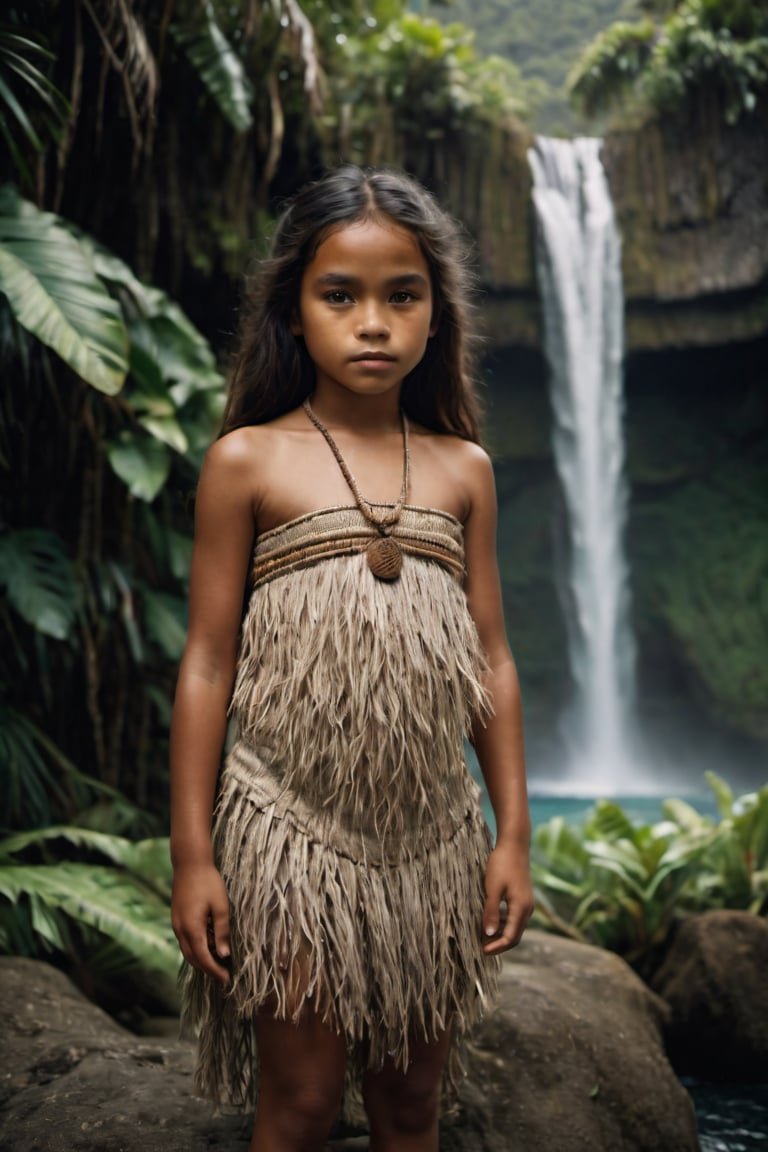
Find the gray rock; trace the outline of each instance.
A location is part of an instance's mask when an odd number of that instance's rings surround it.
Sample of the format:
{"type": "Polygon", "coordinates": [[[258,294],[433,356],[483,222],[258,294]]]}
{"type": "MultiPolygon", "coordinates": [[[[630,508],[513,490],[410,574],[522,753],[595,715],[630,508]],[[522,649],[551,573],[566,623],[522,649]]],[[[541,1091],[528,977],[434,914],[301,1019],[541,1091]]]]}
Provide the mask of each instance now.
{"type": "Polygon", "coordinates": [[[471,1051],[470,1076],[462,1092],[460,1114],[441,1142],[443,1152],[501,1152],[516,1149],[568,1152],[694,1152],[699,1148],[693,1106],[668,1062],[663,1048],[662,1029],[667,1010],[620,958],[605,951],[530,930],[505,965],[499,1006],[479,1027],[471,1051]]]}
{"type": "Polygon", "coordinates": [[[679,1071],[696,1074],[706,1079],[751,1082],[768,1082],[768,921],[745,912],[723,910],[696,915],[682,923],[663,964],[653,980],[654,987],[670,1006],[667,1033],[670,1055],[679,1071]]]}
{"type": "Polygon", "coordinates": [[[3,1038],[0,1060],[0,1147],[5,1152],[96,1152],[201,1152],[218,1145],[234,1152],[246,1152],[249,1133],[242,1117],[211,1118],[210,1106],[192,1095],[193,1048],[187,1043],[175,1041],[138,1039],[84,998],[63,974],[44,964],[26,959],[0,958],[0,1032],[3,1038]]]}
{"type": "MultiPolygon", "coordinates": [[[[501,1002],[480,1026],[468,1051],[469,1077],[462,1087],[457,1109],[442,1125],[442,1152],[505,1152],[512,1147],[534,1152],[582,1152],[587,1147],[608,1152],[694,1152],[698,1149],[692,1105],[668,1065],[660,1040],[665,1007],[618,958],[593,948],[531,932],[505,965],[501,1002]]],[[[250,1118],[212,1115],[210,1107],[191,1094],[193,1051],[187,1043],[166,1038],[138,1039],[82,997],[60,972],[35,961],[0,958],[0,1026],[4,1038],[0,1058],[0,1147],[6,1152],[192,1152],[219,1147],[246,1152],[250,1118]]],[[[332,1144],[339,1152],[366,1148],[366,1140],[352,1136],[332,1144]]]]}

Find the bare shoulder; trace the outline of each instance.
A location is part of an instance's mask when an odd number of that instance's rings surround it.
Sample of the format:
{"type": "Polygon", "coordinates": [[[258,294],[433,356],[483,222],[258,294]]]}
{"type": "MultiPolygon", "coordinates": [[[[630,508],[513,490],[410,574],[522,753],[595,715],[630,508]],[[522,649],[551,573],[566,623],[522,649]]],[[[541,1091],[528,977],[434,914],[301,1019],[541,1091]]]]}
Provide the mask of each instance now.
{"type": "Polygon", "coordinates": [[[200,483],[216,485],[232,485],[238,490],[247,490],[252,497],[257,495],[260,485],[266,482],[282,434],[279,422],[275,421],[267,424],[246,426],[231,431],[214,442],[205,454],[200,483]]]}
{"type": "Polygon", "coordinates": [[[486,469],[490,468],[490,458],[484,448],[476,442],[464,439],[454,434],[439,432],[417,425],[411,430],[428,444],[431,450],[445,459],[453,466],[457,466],[470,471],[486,469]]]}
{"type": "Polygon", "coordinates": [[[238,428],[226,434],[214,442],[205,455],[204,466],[207,470],[227,473],[230,477],[252,467],[254,460],[260,456],[270,443],[269,425],[258,425],[238,428]]]}
{"type": "Polygon", "coordinates": [[[486,500],[494,485],[492,464],[489,455],[481,445],[455,435],[435,432],[419,428],[417,434],[423,437],[423,442],[428,450],[433,468],[450,476],[461,491],[465,519],[478,500],[486,500]]]}
{"type": "Polygon", "coordinates": [[[455,453],[457,461],[465,472],[468,477],[476,477],[482,480],[492,474],[492,466],[490,456],[480,444],[453,436],[448,438],[455,453]]]}
{"type": "Polygon", "coordinates": [[[204,492],[212,506],[238,508],[247,505],[259,532],[291,518],[292,510],[283,507],[284,489],[291,489],[297,460],[300,456],[301,441],[309,425],[294,411],[262,424],[244,426],[225,434],[210,447],[203,462],[198,497],[204,492]]]}

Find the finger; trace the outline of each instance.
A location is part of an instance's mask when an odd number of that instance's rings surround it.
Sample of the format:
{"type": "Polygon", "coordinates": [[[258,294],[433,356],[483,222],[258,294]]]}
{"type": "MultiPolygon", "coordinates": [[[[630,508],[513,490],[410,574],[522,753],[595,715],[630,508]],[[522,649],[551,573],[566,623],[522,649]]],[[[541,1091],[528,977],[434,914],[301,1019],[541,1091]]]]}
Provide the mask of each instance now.
{"type": "Polygon", "coordinates": [[[483,933],[487,940],[494,937],[499,933],[501,921],[501,908],[503,893],[496,885],[488,885],[486,892],[486,898],[483,913],[483,933]]]}
{"type": "Polygon", "coordinates": [[[204,934],[188,935],[180,942],[183,954],[188,963],[215,979],[224,984],[228,984],[230,980],[230,974],[228,970],[217,958],[213,953],[209,945],[209,938],[207,932],[204,934]]]}
{"type": "Polygon", "coordinates": [[[496,954],[510,949],[516,946],[521,940],[532,911],[526,907],[518,906],[513,903],[508,908],[505,923],[496,938],[486,944],[483,950],[488,954],[496,954]]]}
{"type": "Polygon", "coordinates": [[[223,906],[212,908],[210,922],[213,940],[213,950],[216,956],[222,959],[228,959],[230,955],[230,942],[229,909],[228,903],[224,903],[223,906]]]}
{"type": "Polygon", "coordinates": [[[499,933],[501,922],[501,905],[504,893],[500,885],[495,883],[492,877],[486,874],[486,898],[484,908],[482,908],[482,933],[486,939],[490,939],[499,933]]]}

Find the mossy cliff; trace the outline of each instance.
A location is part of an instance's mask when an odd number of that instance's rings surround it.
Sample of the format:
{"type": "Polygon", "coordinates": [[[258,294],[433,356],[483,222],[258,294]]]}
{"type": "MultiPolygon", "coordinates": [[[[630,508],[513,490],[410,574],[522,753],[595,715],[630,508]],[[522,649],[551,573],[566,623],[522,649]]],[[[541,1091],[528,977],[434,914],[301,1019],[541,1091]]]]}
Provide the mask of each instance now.
{"type": "Polygon", "coordinates": [[[627,341],[629,350],[675,346],[719,345],[768,333],[768,119],[755,117],[732,128],[723,124],[720,112],[703,105],[687,127],[656,122],[607,136],[602,156],[614,198],[623,244],[624,287],[627,304],[627,341]]]}
{"type": "MultiPolygon", "coordinates": [[[[607,134],[603,155],[622,238],[628,349],[632,350],[700,345],[719,345],[768,333],[768,116],[755,115],[734,127],[726,126],[717,110],[702,104],[685,127],[657,121],[607,134]]],[[[534,138],[521,124],[504,126],[480,125],[449,140],[404,142],[401,162],[428,181],[476,236],[481,277],[488,292],[484,307],[488,337],[494,345],[540,346],[539,304],[535,280],[531,180],[526,153],[534,138]]]]}

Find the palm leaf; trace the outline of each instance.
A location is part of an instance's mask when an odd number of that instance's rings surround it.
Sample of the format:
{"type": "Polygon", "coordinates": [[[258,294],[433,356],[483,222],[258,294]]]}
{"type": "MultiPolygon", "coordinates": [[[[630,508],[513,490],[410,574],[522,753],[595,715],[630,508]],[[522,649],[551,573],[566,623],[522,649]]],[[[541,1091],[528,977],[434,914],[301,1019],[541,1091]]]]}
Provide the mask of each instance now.
{"type": "Polygon", "coordinates": [[[171,27],[172,33],[191,63],[205,87],[223,115],[237,132],[247,132],[254,122],[251,111],[252,90],[240,60],[219,26],[210,0],[203,0],[199,5],[190,5],[184,21],[171,27]]]}
{"type": "Polygon", "coordinates": [[[4,767],[0,776],[0,809],[2,821],[10,823],[23,817],[31,823],[45,823],[51,817],[51,799],[62,804],[64,796],[60,781],[51,770],[47,754],[50,742],[28,717],[0,700],[0,763],[4,767]]]}
{"type": "Polygon", "coordinates": [[[0,855],[7,859],[26,851],[31,847],[43,848],[54,841],[63,840],[75,847],[99,854],[113,863],[121,866],[154,889],[162,896],[170,896],[171,874],[168,838],[152,838],[136,841],[94,829],[67,825],[56,825],[45,828],[13,834],[0,842],[0,855]]]}
{"type": "Polygon", "coordinates": [[[15,904],[21,899],[36,899],[49,909],[58,910],[74,922],[97,931],[113,940],[146,969],[159,971],[172,978],[177,973],[180,961],[178,946],[172,933],[167,903],[141,882],[124,872],[109,867],[66,862],[54,865],[0,865],[0,894],[15,904]]]}
{"type": "Polygon", "coordinates": [[[68,102],[40,68],[29,58],[35,56],[52,61],[54,56],[40,44],[7,28],[1,28],[0,33],[0,134],[4,138],[16,166],[25,179],[30,179],[31,175],[26,159],[17,141],[17,136],[38,153],[46,146],[32,119],[40,120],[41,116],[31,117],[30,108],[42,113],[42,119],[51,135],[56,139],[69,109],[68,102]]]}
{"type": "Polygon", "coordinates": [[[53,214],[40,212],[34,205],[20,199],[12,188],[0,189],[0,292],[4,294],[18,323],[62,358],[77,375],[100,391],[112,395],[120,391],[128,371],[128,339],[118,303],[111,298],[95,272],[87,251],[53,214]]]}
{"type": "Polygon", "coordinates": [[[65,640],[70,636],[79,604],[79,594],[71,562],[60,539],[53,533],[38,528],[10,532],[0,539],[0,588],[4,588],[11,606],[37,631],[58,640],[65,640]]]}

